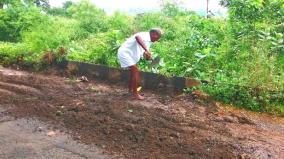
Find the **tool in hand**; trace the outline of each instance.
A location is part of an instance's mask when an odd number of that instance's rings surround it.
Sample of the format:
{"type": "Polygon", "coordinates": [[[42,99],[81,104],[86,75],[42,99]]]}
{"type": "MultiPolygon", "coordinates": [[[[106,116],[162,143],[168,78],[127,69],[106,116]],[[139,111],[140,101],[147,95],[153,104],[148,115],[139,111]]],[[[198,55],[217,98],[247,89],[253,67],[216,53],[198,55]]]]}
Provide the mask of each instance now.
{"type": "Polygon", "coordinates": [[[159,64],[160,60],[160,56],[157,56],[153,59],[151,59],[151,63],[149,65],[150,68],[152,68],[157,65],[159,64]]]}

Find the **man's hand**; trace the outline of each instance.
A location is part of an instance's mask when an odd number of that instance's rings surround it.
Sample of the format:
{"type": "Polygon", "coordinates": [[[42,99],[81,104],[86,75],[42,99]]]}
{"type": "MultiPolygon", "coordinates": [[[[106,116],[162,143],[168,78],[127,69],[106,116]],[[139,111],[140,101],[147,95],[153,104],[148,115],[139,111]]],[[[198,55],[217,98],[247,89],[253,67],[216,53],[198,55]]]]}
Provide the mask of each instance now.
{"type": "Polygon", "coordinates": [[[147,51],[145,51],[144,54],[144,58],[147,60],[151,60],[152,58],[151,53],[147,51]]]}

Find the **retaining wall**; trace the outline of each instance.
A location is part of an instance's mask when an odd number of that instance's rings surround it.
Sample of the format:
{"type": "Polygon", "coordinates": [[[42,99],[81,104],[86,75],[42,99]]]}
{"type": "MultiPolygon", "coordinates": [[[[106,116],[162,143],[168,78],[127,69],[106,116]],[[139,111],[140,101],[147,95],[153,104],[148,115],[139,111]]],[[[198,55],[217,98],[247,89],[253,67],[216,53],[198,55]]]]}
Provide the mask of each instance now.
{"type": "MultiPolygon", "coordinates": [[[[79,62],[71,61],[63,61],[57,64],[58,68],[67,72],[74,75],[85,76],[89,78],[97,79],[106,80],[109,82],[117,83],[118,82],[128,82],[129,78],[129,70],[120,69],[118,68],[114,68],[102,65],[98,65],[79,62]]],[[[200,81],[193,78],[175,77],[168,77],[161,75],[153,73],[145,72],[141,72],[141,84],[144,89],[156,90],[161,91],[181,91],[185,88],[190,88],[194,86],[198,86],[202,83],[200,81]]]]}

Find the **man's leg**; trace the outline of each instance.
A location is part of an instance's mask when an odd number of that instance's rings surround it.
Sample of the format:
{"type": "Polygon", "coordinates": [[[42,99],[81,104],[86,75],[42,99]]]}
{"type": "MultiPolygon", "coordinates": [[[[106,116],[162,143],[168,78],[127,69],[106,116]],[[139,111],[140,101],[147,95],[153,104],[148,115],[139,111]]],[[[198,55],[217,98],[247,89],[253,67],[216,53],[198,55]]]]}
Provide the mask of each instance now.
{"type": "Polygon", "coordinates": [[[131,74],[130,72],[131,78],[131,85],[133,93],[134,98],[141,100],[145,98],[144,97],[138,94],[137,87],[138,89],[138,84],[140,77],[139,71],[137,66],[135,65],[131,66],[130,68],[131,74]]]}
{"type": "Polygon", "coordinates": [[[132,93],[133,91],[133,83],[132,85],[133,81],[132,79],[133,77],[133,72],[132,74],[133,70],[132,72],[131,68],[130,66],[129,73],[129,82],[128,87],[129,93],[132,93]]]}

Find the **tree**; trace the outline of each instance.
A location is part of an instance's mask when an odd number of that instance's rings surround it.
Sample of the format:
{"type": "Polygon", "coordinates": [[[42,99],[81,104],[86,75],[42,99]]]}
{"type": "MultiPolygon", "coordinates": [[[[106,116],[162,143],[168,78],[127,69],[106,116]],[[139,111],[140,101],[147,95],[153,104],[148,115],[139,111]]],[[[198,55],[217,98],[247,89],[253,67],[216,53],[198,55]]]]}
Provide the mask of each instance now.
{"type": "Polygon", "coordinates": [[[20,2],[17,0],[0,0],[0,9],[3,9],[4,5],[12,4],[16,2],[20,2]]]}
{"type": "Polygon", "coordinates": [[[31,5],[29,6],[36,5],[38,7],[40,7],[44,9],[45,10],[49,8],[50,8],[49,1],[50,0],[0,0],[0,9],[3,8],[4,5],[10,5],[8,6],[15,5],[31,5]]]}
{"type": "Polygon", "coordinates": [[[35,5],[38,7],[40,7],[44,9],[44,10],[48,10],[50,7],[49,0],[33,0],[35,5]]]}
{"type": "Polygon", "coordinates": [[[44,16],[39,8],[35,6],[26,7],[25,5],[20,5],[19,1],[14,1],[14,2],[7,4],[5,4],[9,6],[5,9],[0,11],[0,41],[4,41],[17,42],[21,40],[21,35],[22,31],[27,30],[33,25],[37,25],[43,21],[44,16]]]}
{"type": "Polygon", "coordinates": [[[86,36],[90,33],[95,33],[107,31],[108,28],[107,23],[107,16],[104,10],[98,8],[94,5],[88,0],[83,0],[76,4],[73,5],[67,9],[67,13],[73,18],[77,19],[80,23],[80,27],[85,31],[85,36],[86,36]]]}
{"type": "Polygon", "coordinates": [[[67,11],[68,9],[74,5],[75,5],[74,2],[70,1],[65,1],[67,2],[63,3],[63,7],[59,7],[49,8],[47,11],[48,14],[53,15],[63,16],[67,17],[71,17],[71,16],[67,11]]]}
{"type": "Polygon", "coordinates": [[[161,0],[160,3],[161,9],[162,7],[162,12],[168,16],[172,17],[174,16],[178,16],[185,15],[189,13],[191,13],[185,9],[184,6],[184,1],[182,0],[161,0]]]}
{"type": "Polygon", "coordinates": [[[67,1],[63,3],[63,9],[67,10],[69,8],[73,5],[74,5],[74,2],[70,1],[67,1]]]}

